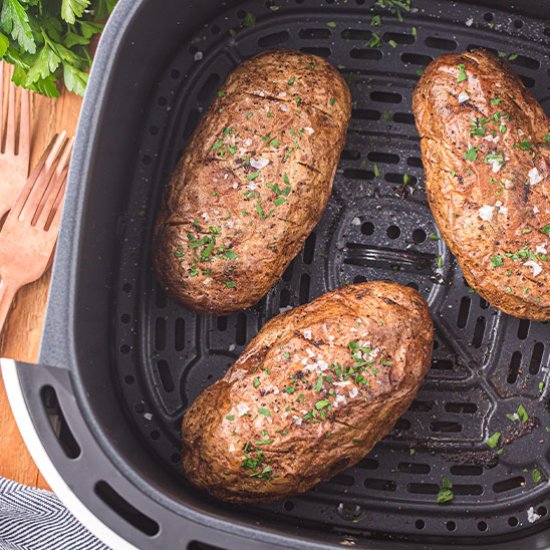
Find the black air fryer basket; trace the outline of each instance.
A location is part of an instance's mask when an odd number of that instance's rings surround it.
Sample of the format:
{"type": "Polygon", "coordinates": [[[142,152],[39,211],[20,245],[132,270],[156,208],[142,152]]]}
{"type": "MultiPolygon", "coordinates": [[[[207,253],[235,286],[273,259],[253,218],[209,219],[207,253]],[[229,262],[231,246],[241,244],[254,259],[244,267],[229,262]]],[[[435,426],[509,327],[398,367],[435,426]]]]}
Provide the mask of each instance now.
{"type": "Polygon", "coordinates": [[[416,0],[402,18],[369,0],[121,0],[101,41],[81,117],[70,179],[39,368],[18,363],[17,376],[31,421],[55,470],[64,478],[68,491],[107,527],[138,548],[310,548],[350,546],[372,549],[408,549],[481,546],[550,548],[548,525],[550,498],[549,325],[512,318],[495,310],[469,289],[456,262],[440,240],[426,201],[418,136],[411,111],[411,94],[424,67],[437,56],[480,46],[505,57],[545,108],[550,111],[549,62],[550,2],[539,0],[460,2],[416,0]],[[304,303],[345,283],[385,278],[417,288],[427,298],[437,327],[432,368],[411,409],[361,463],[306,493],[271,505],[233,506],[217,502],[188,484],[180,473],[180,423],[183,412],[201,390],[221,376],[263,324],[282,310],[304,303]],[[217,318],[194,314],[168,299],[157,284],[151,266],[151,232],[161,191],[193,130],[229,72],[242,61],[266,49],[293,48],[326,57],[348,80],[353,96],[353,115],[330,203],[320,223],[281,280],[257,306],[247,311],[217,318]],[[443,505],[435,502],[443,478],[453,482],[454,500],[443,505]],[[372,15],[381,15],[382,27],[370,26],[372,15]],[[371,44],[372,30],[380,33],[381,45],[371,44]],[[520,408],[522,420],[509,417],[520,408]],[[500,433],[499,445],[487,445],[500,433]]]}

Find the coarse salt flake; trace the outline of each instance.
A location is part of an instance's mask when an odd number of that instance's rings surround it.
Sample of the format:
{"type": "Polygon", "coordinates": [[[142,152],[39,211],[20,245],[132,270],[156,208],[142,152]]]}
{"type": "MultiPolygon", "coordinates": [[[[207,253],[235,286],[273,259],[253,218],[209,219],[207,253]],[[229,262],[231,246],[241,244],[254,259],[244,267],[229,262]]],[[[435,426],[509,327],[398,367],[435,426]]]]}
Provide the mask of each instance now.
{"type": "Polygon", "coordinates": [[[238,416],[241,417],[245,415],[249,412],[250,408],[249,407],[246,403],[238,403],[236,407],[237,409],[238,416]]]}
{"type": "Polygon", "coordinates": [[[541,516],[535,512],[534,507],[531,506],[527,511],[527,518],[530,523],[534,523],[535,522],[541,518],[541,516]]]}
{"type": "Polygon", "coordinates": [[[539,264],[533,260],[529,260],[523,264],[526,266],[532,268],[533,276],[537,276],[538,275],[542,272],[542,268],[540,264],[539,264]]]}
{"type": "Polygon", "coordinates": [[[270,159],[259,158],[261,159],[251,159],[250,164],[254,169],[259,170],[263,169],[264,168],[270,163],[270,159]]]}
{"type": "Polygon", "coordinates": [[[311,330],[304,330],[303,334],[306,339],[310,340],[312,339],[312,335],[311,330]]]}
{"type": "Polygon", "coordinates": [[[359,392],[357,388],[355,387],[354,387],[350,390],[349,395],[350,398],[355,398],[358,394],[359,392]]]}
{"type": "Polygon", "coordinates": [[[360,218],[356,217],[354,217],[351,222],[352,225],[357,226],[361,225],[361,222],[360,218]]]}
{"type": "Polygon", "coordinates": [[[480,208],[479,207],[478,213],[480,218],[485,221],[491,221],[493,217],[494,207],[489,205],[485,205],[480,208]]]}
{"type": "Polygon", "coordinates": [[[535,167],[530,170],[528,174],[529,178],[529,181],[530,185],[535,185],[541,181],[543,179],[538,170],[536,167],[535,167]]]}
{"type": "Polygon", "coordinates": [[[540,245],[536,246],[535,254],[547,254],[547,250],[546,245],[540,245]]]}
{"type": "Polygon", "coordinates": [[[463,103],[467,101],[469,98],[469,96],[467,92],[466,91],[462,91],[458,96],[457,98],[459,103],[463,103]]]}

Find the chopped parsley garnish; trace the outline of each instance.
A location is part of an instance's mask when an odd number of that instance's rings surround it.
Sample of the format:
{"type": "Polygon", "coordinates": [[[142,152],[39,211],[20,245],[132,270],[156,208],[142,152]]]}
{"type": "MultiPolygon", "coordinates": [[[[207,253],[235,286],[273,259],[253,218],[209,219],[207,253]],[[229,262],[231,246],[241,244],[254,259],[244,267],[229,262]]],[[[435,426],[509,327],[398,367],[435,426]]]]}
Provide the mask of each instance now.
{"type": "Polygon", "coordinates": [[[227,420],[232,421],[236,418],[235,417],[234,415],[227,415],[226,418],[227,420]]]}
{"type": "Polygon", "coordinates": [[[253,382],[253,386],[254,388],[258,388],[260,385],[260,381],[258,377],[254,377],[253,382]]]}
{"type": "Polygon", "coordinates": [[[380,35],[376,32],[373,31],[372,34],[371,38],[367,41],[366,46],[371,48],[375,48],[380,46],[381,44],[381,40],[380,35]]]}
{"type": "Polygon", "coordinates": [[[550,235],[550,225],[546,225],[540,230],[542,234],[550,235]]]}
{"type": "Polygon", "coordinates": [[[527,412],[523,404],[518,405],[517,413],[518,417],[521,421],[523,423],[527,422],[527,421],[529,417],[527,412]]]}
{"type": "Polygon", "coordinates": [[[373,166],[373,172],[375,177],[379,177],[380,175],[380,170],[377,164],[375,163],[373,166]]]}
{"type": "Polygon", "coordinates": [[[295,83],[296,79],[296,78],[297,77],[293,76],[289,79],[288,84],[289,85],[293,85],[295,83]]]}
{"type": "Polygon", "coordinates": [[[500,432],[496,432],[490,436],[485,442],[488,447],[492,449],[493,449],[497,446],[499,442],[501,437],[501,433],[500,432]]]}
{"type": "Polygon", "coordinates": [[[396,48],[397,46],[397,44],[395,40],[391,39],[388,42],[388,43],[391,47],[396,48]]]}
{"type": "Polygon", "coordinates": [[[263,415],[267,417],[271,416],[271,414],[269,410],[265,408],[261,407],[259,408],[258,409],[258,413],[263,415]]]}
{"type": "Polygon", "coordinates": [[[254,27],[256,23],[256,17],[254,13],[250,12],[246,12],[243,23],[245,27],[250,28],[254,27]]]}
{"type": "Polygon", "coordinates": [[[331,106],[334,106],[336,102],[336,98],[331,98],[329,103],[330,103],[331,106]]]}
{"type": "Polygon", "coordinates": [[[438,504],[442,504],[454,500],[454,495],[452,491],[452,483],[447,477],[443,477],[440,484],[440,488],[437,496],[436,501],[438,504]]]}
{"type": "Polygon", "coordinates": [[[326,24],[328,27],[333,29],[336,28],[337,24],[335,23],[337,22],[331,21],[327,22],[326,24]]]}
{"type": "Polygon", "coordinates": [[[536,468],[534,469],[533,469],[531,477],[532,477],[532,481],[536,484],[540,483],[542,479],[542,475],[540,471],[536,468]]]}
{"type": "Polygon", "coordinates": [[[496,255],[491,258],[490,262],[493,267],[500,267],[504,265],[504,259],[502,255],[496,255]]]}
{"type": "Polygon", "coordinates": [[[328,400],[320,400],[315,403],[315,407],[317,410],[321,410],[329,406],[330,405],[330,401],[328,400]]]}
{"type": "Polygon", "coordinates": [[[375,27],[381,26],[382,22],[381,17],[378,15],[376,15],[372,17],[370,23],[371,26],[377,26],[375,27]]]}
{"type": "Polygon", "coordinates": [[[468,149],[464,156],[464,159],[470,161],[476,161],[478,156],[478,151],[479,147],[471,147],[473,148],[468,149]]]}
{"type": "Polygon", "coordinates": [[[528,150],[532,148],[533,147],[533,143],[527,139],[523,139],[516,145],[522,150],[528,150]]]}
{"type": "Polygon", "coordinates": [[[439,241],[440,239],[438,235],[432,232],[428,235],[428,239],[431,241],[439,241]]]}
{"type": "Polygon", "coordinates": [[[237,283],[232,281],[224,281],[224,285],[228,288],[233,288],[237,286],[237,283]]]}
{"type": "Polygon", "coordinates": [[[252,181],[256,179],[260,175],[260,171],[255,171],[247,176],[247,180],[252,181]]]}
{"type": "Polygon", "coordinates": [[[457,67],[459,71],[459,73],[457,77],[457,82],[459,83],[467,80],[467,75],[465,69],[465,65],[463,64],[459,64],[457,67]]]}
{"type": "Polygon", "coordinates": [[[493,105],[498,105],[500,104],[502,100],[499,98],[494,98],[490,100],[490,103],[493,105]]]}

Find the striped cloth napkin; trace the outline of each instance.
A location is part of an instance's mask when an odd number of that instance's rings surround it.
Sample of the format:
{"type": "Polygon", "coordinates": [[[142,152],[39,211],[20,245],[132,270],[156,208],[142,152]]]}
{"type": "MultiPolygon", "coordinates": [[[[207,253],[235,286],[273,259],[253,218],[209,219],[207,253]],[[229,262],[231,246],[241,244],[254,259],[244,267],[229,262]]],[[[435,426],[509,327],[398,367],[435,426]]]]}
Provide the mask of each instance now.
{"type": "Polygon", "coordinates": [[[28,487],[4,478],[0,478],[0,550],[110,550],[97,539],[71,514],[53,493],[39,489],[28,487]]]}

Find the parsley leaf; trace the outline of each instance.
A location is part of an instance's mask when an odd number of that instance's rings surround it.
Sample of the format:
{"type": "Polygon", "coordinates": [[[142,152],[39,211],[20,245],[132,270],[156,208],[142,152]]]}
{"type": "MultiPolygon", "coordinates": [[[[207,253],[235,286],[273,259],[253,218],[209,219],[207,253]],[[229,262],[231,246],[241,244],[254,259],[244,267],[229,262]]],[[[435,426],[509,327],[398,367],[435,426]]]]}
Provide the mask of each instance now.
{"type": "Polygon", "coordinates": [[[40,0],[3,0],[1,4],[0,21],[0,58],[14,66],[12,81],[17,85],[51,97],[59,97],[60,93],[57,82],[61,80],[69,90],[82,95],[87,84],[91,58],[89,51],[89,45],[94,36],[102,31],[104,21],[114,8],[117,0],[58,0],[54,2],[47,2],[40,0]]]}
{"type": "Polygon", "coordinates": [[[457,77],[457,82],[459,83],[467,80],[467,75],[465,69],[465,65],[463,64],[459,64],[457,67],[459,71],[459,73],[457,77]]]}
{"type": "Polygon", "coordinates": [[[492,449],[493,449],[497,446],[499,442],[501,437],[501,433],[500,432],[496,432],[490,436],[485,442],[488,447],[492,449]]]}
{"type": "Polygon", "coordinates": [[[450,501],[454,499],[454,494],[452,491],[452,482],[448,478],[444,477],[443,478],[440,484],[440,489],[436,501],[439,505],[450,501]]]}

